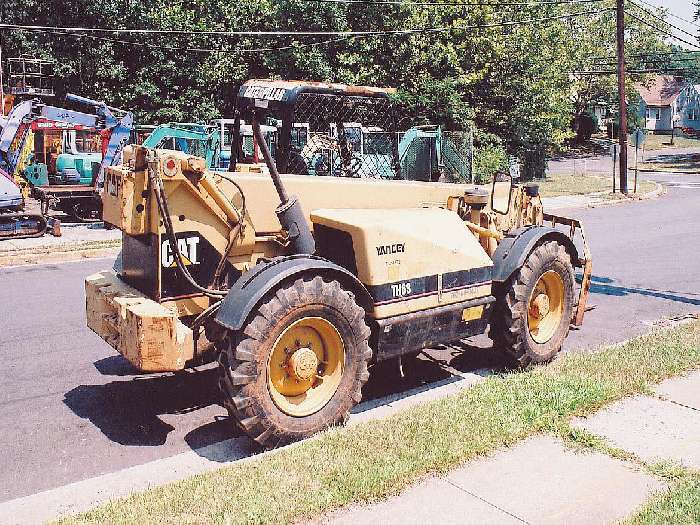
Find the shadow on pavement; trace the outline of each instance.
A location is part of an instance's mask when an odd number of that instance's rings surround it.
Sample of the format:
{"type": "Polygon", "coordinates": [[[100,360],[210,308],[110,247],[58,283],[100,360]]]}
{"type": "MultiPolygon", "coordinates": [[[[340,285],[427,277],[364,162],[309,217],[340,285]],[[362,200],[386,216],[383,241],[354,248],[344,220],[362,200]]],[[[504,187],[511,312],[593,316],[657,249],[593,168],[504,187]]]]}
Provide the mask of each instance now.
{"type": "MultiPolygon", "coordinates": [[[[160,417],[165,414],[187,414],[219,403],[218,374],[216,366],[204,369],[190,370],[174,374],[140,375],[99,385],[81,385],[65,393],[63,401],[76,415],[91,422],[110,440],[125,446],[159,446],[165,444],[168,434],[176,429],[160,417]]],[[[370,378],[363,391],[363,401],[353,412],[361,412],[463,379],[461,374],[485,375],[506,366],[501,354],[490,348],[490,341],[482,336],[477,344],[467,341],[426,351],[416,358],[404,360],[404,378],[400,375],[396,360],[380,363],[371,368],[370,378]]],[[[213,461],[227,462],[259,452],[258,448],[236,428],[227,416],[215,416],[213,420],[189,432],[184,439],[194,452],[213,461]]],[[[133,376],[136,372],[122,356],[112,356],[95,362],[94,366],[104,375],[119,376],[133,376]]]]}
{"type": "Polygon", "coordinates": [[[693,292],[680,292],[668,290],[658,290],[649,288],[618,286],[620,285],[613,285],[614,280],[604,277],[592,276],[591,280],[590,293],[613,296],[625,296],[633,294],[658,298],[691,305],[700,306],[700,299],[696,299],[686,296],[698,296],[698,294],[693,292]]]}
{"type": "Polygon", "coordinates": [[[677,153],[673,154],[659,154],[647,157],[644,162],[651,165],[657,164],[665,171],[669,170],[669,165],[672,165],[672,169],[682,173],[686,173],[691,174],[691,172],[696,171],[700,172],[700,153],[677,153]]]}
{"type": "Polygon", "coordinates": [[[507,368],[507,361],[501,353],[493,349],[490,343],[485,337],[481,337],[477,343],[470,341],[461,341],[451,345],[427,350],[416,358],[403,358],[403,378],[400,373],[397,360],[393,359],[374,365],[370,370],[370,377],[363,390],[363,400],[352,412],[359,413],[454,382],[462,380],[462,374],[486,375],[507,368]]]}
{"type": "MultiPolygon", "coordinates": [[[[81,385],[65,393],[63,402],[78,416],[88,420],[101,430],[104,435],[114,442],[127,446],[156,446],[164,444],[168,434],[175,428],[158,417],[163,414],[184,414],[219,402],[219,394],[217,386],[218,371],[214,368],[200,371],[190,371],[174,374],[154,376],[140,376],[130,380],[115,381],[102,385],[81,385]]],[[[224,437],[232,437],[230,433],[224,437]]]]}
{"type": "Polygon", "coordinates": [[[101,375],[112,376],[133,376],[139,374],[137,370],[129,363],[129,361],[120,355],[114,355],[97,361],[93,363],[95,367],[101,375]]]}

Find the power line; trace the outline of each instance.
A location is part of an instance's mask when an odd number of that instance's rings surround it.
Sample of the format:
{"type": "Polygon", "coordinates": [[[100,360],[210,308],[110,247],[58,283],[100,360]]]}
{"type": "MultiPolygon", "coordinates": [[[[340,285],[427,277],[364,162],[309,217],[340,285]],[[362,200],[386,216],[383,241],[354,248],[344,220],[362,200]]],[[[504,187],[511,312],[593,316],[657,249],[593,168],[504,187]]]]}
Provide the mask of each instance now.
{"type": "MultiPolygon", "coordinates": [[[[656,62],[658,63],[666,61],[689,62],[696,62],[700,61],[700,57],[694,56],[696,57],[677,57],[655,58],[651,58],[645,59],[641,58],[636,62],[647,63],[651,63],[656,62]]],[[[609,59],[605,61],[601,60],[593,60],[593,65],[613,65],[617,63],[609,59]]],[[[626,55],[626,57],[630,57],[634,58],[634,55],[626,55]]]]}
{"type": "Polygon", "coordinates": [[[76,34],[81,33],[92,34],[97,33],[120,34],[158,34],[196,36],[258,37],[265,36],[335,36],[354,37],[395,35],[445,32],[457,30],[483,29],[533,24],[538,22],[568,19],[587,15],[591,15],[613,10],[612,8],[597,10],[592,10],[538,18],[506,21],[474,25],[457,25],[427,28],[417,28],[390,30],[334,31],[195,31],[148,29],[120,29],[24,25],[0,23],[0,29],[9,29],[25,31],[49,31],[57,34],[68,33],[76,34]]]}
{"type": "Polygon", "coordinates": [[[654,29],[658,32],[665,35],[698,49],[700,49],[700,47],[696,44],[679,37],[670,32],[664,30],[652,24],[633,14],[628,12],[627,14],[631,17],[640,22],[654,29]]]}
{"type": "Polygon", "coordinates": [[[404,1],[400,0],[304,0],[307,2],[322,3],[345,4],[382,5],[410,6],[431,7],[452,7],[475,6],[509,7],[514,6],[520,6],[525,7],[530,6],[551,5],[574,4],[580,4],[601,2],[605,0],[538,0],[518,2],[428,2],[409,0],[404,1]]]}
{"type": "MultiPolygon", "coordinates": [[[[649,68],[647,69],[626,69],[626,73],[634,74],[657,73],[688,72],[697,72],[697,69],[689,68],[649,68]]],[[[603,71],[573,71],[572,74],[587,75],[610,75],[617,74],[617,70],[605,70],[603,71]]]]}
{"type": "Polygon", "coordinates": [[[661,8],[665,9],[668,15],[679,20],[683,21],[696,27],[700,28],[700,24],[685,18],[679,16],[675,14],[668,8],[661,6],[656,6],[644,0],[636,0],[650,7],[655,8],[661,8]]]}
{"type": "Polygon", "coordinates": [[[156,44],[151,44],[126,40],[74,33],[56,32],[48,32],[54,35],[81,39],[86,38],[96,40],[129,45],[154,49],[163,49],[171,51],[175,51],[201,53],[228,53],[232,52],[241,53],[256,53],[294,49],[319,46],[339,42],[346,41],[353,38],[352,36],[336,38],[317,42],[299,43],[288,45],[272,47],[234,49],[185,47],[180,47],[156,44]]]}
{"type": "MultiPolygon", "coordinates": [[[[691,57],[682,57],[674,58],[675,55],[684,54],[689,54],[694,56],[700,54],[700,50],[681,50],[679,51],[673,51],[667,52],[663,51],[646,53],[637,53],[627,54],[626,57],[650,57],[667,56],[675,60],[691,60],[691,57]]],[[[616,58],[615,55],[606,55],[608,56],[589,57],[592,61],[607,60],[612,60],[616,58]]]]}
{"type": "Polygon", "coordinates": [[[696,35],[685,30],[676,25],[672,24],[660,16],[639,5],[634,2],[630,1],[630,4],[660,21],[672,28],[682,33],[692,37],[696,39],[696,35]]]}

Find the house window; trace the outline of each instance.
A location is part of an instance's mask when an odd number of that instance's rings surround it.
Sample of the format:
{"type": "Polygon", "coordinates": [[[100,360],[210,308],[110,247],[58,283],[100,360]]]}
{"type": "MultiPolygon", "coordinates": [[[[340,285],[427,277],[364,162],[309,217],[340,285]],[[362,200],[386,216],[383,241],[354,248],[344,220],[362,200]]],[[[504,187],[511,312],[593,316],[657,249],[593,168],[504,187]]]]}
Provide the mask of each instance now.
{"type": "Polygon", "coordinates": [[[661,117],[661,112],[660,108],[647,108],[646,114],[646,118],[649,119],[659,120],[661,117]]]}
{"type": "Polygon", "coordinates": [[[693,121],[697,121],[700,116],[700,112],[697,108],[693,108],[688,110],[688,120],[693,121]]]}

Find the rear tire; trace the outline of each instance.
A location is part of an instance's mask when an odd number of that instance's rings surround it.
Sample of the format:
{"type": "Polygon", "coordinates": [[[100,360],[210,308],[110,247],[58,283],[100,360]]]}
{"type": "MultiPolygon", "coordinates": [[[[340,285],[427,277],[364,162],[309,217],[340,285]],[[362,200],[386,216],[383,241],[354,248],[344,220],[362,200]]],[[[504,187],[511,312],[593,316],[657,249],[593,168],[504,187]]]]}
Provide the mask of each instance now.
{"type": "Polygon", "coordinates": [[[574,291],[574,273],[570,256],[562,245],[554,241],[549,241],[539,246],[531,252],[522,268],[495,291],[497,301],[491,320],[490,336],[496,347],[500,348],[520,366],[550,361],[560,350],[569,330],[575,300],[574,291]]]}
{"type": "Polygon", "coordinates": [[[355,303],[353,296],[336,281],[327,282],[317,275],[312,279],[300,279],[293,283],[280,286],[268,300],[260,306],[241,332],[228,334],[219,358],[222,375],[220,383],[225,405],[230,416],[245,433],[262,446],[270,448],[308,437],[331,426],[346,422],[351,408],[361,400],[361,390],[369,376],[367,365],[373,354],[368,344],[370,331],[365,322],[365,311],[355,303]]]}

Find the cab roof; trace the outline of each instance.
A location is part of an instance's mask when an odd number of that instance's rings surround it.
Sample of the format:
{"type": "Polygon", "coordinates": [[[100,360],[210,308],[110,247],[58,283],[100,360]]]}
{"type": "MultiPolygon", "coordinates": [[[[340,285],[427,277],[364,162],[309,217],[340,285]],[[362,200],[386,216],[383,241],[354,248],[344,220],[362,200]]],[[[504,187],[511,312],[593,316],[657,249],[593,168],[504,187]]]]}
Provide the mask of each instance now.
{"type": "Polygon", "coordinates": [[[279,103],[293,104],[301,93],[309,93],[325,95],[387,98],[397,90],[393,88],[383,88],[367,86],[355,86],[333,83],[290,80],[277,80],[256,79],[246,81],[241,87],[238,94],[239,98],[266,100],[279,103]]]}

